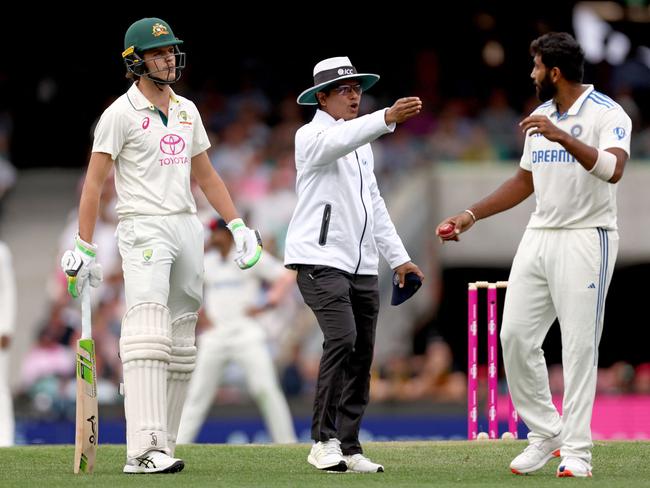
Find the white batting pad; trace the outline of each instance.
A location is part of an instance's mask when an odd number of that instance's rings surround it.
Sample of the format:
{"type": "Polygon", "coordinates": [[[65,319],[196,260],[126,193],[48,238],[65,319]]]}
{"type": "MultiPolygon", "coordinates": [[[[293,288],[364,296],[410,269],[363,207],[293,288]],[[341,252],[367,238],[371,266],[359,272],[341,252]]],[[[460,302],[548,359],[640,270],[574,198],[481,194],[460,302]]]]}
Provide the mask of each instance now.
{"type": "Polygon", "coordinates": [[[9,354],[7,350],[0,350],[0,447],[14,446],[14,415],[11,392],[9,386],[9,354]]]}
{"type": "Polygon", "coordinates": [[[195,345],[195,327],[198,317],[197,313],[189,313],[179,317],[171,323],[172,345],[170,362],[167,373],[167,390],[168,420],[167,424],[168,446],[173,456],[175,448],[182,410],[186,399],[189,382],[196,363],[197,349],[195,345]]]}
{"type": "Polygon", "coordinates": [[[150,450],[160,450],[169,453],[167,445],[167,402],[166,387],[167,373],[172,347],[170,324],[170,313],[167,307],[156,303],[140,303],[129,310],[123,319],[120,342],[120,354],[123,366],[125,404],[125,412],[127,427],[127,456],[131,458],[140,456],[150,450]]]}

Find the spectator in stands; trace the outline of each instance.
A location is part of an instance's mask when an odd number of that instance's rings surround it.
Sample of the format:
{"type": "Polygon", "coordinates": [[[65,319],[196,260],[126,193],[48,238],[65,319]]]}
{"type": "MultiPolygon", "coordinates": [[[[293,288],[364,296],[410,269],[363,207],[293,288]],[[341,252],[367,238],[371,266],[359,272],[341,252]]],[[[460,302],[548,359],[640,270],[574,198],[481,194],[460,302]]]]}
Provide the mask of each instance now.
{"type": "Polygon", "coordinates": [[[440,336],[430,338],[424,355],[398,358],[394,358],[388,361],[381,377],[373,381],[371,393],[375,399],[382,401],[391,401],[410,402],[415,401],[448,402],[462,402],[466,397],[466,376],[461,372],[453,370],[453,358],[451,348],[440,336]]]}

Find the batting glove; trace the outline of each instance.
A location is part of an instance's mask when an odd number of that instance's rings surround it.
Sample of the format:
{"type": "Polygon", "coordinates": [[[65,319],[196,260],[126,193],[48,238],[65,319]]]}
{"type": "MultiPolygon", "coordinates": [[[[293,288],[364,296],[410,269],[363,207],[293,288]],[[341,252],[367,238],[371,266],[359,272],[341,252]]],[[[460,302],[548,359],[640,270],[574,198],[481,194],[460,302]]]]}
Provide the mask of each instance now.
{"type": "Polygon", "coordinates": [[[259,260],[261,256],[263,247],[261,237],[257,230],[250,229],[246,226],[241,218],[231,220],[227,225],[232,234],[234,241],[236,254],[235,263],[242,269],[248,269],[255,265],[259,260]]]}
{"type": "Polygon", "coordinates": [[[85,281],[89,280],[90,286],[97,288],[103,279],[103,274],[101,265],[95,262],[97,247],[95,244],[90,244],[81,239],[78,234],[75,237],[75,246],[73,250],[69,250],[64,253],[61,260],[61,267],[63,271],[67,276],[69,294],[75,298],[79,297],[85,281]]]}

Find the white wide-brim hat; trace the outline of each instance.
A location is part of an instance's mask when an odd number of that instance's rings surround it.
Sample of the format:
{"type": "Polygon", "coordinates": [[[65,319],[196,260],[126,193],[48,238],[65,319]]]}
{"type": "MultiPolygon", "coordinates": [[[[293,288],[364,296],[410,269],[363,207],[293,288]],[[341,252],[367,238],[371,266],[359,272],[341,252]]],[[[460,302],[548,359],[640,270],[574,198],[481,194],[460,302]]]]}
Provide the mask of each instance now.
{"type": "Polygon", "coordinates": [[[324,88],[328,85],[343,79],[359,79],[363,91],[367,90],[379,80],[380,76],[376,74],[362,73],[358,73],[348,57],[333,57],[321,61],[315,65],[313,72],[314,86],[302,92],[297,99],[297,103],[303,105],[317,105],[318,103],[315,94],[320,91],[324,91],[324,88]]]}

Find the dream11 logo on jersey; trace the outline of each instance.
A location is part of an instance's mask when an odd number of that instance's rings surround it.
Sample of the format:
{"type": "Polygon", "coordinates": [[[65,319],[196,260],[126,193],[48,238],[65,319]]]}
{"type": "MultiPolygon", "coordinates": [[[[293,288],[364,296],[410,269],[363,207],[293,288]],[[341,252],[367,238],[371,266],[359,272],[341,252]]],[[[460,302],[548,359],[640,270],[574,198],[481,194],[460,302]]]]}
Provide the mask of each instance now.
{"type": "Polygon", "coordinates": [[[167,134],[160,139],[160,149],[162,153],[168,155],[168,157],[163,157],[159,159],[161,166],[180,164],[185,164],[189,163],[189,159],[186,155],[182,154],[186,146],[184,139],[180,136],[175,134],[167,134]]]}

